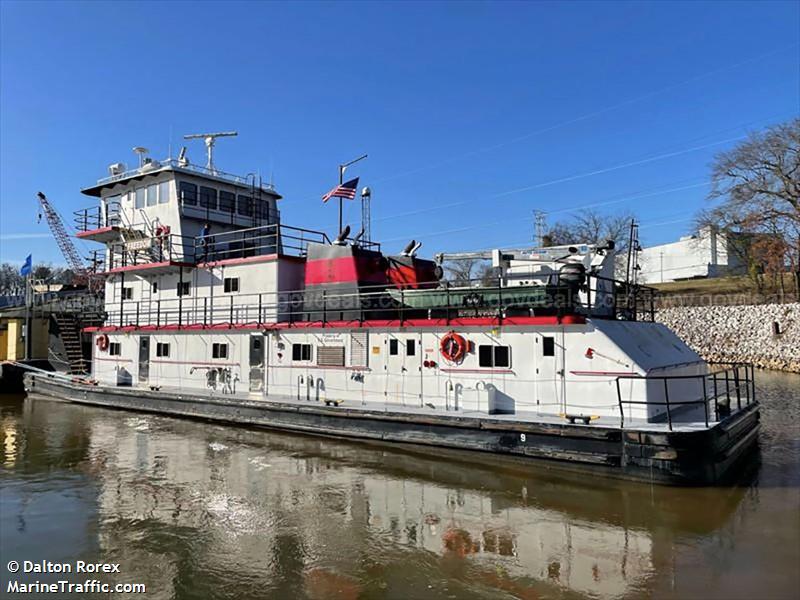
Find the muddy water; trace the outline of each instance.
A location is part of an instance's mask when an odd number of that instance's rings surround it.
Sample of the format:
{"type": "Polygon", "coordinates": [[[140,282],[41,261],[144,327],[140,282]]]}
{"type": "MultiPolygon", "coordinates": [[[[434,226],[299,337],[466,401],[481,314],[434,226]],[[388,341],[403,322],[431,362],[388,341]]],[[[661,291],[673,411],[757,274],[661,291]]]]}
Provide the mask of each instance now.
{"type": "MultiPolygon", "coordinates": [[[[119,562],[120,573],[100,576],[102,581],[145,583],[148,598],[404,599],[413,598],[798,598],[800,580],[800,376],[759,373],[758,390],[763,407],[760,452],[739,485],[720,488],[681,489],[563,474],[536,464],[525,470],[502,462],[476,465],[469,454],[444,457],[375,446],[259,431],[19,397],[2,398],[0,461],[1,598],[8,596],[8,560],[119,562]]],[[[17,574],[16,581],[84,581],[88,575],[17,574]]]]}

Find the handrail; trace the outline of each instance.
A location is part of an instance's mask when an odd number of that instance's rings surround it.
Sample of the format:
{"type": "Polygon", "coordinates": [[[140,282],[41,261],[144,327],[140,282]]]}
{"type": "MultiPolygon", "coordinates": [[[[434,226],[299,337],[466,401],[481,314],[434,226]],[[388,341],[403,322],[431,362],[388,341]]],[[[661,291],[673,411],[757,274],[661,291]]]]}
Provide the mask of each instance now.
{"type": "MultiPolygon", "coordinates": [[[[215,169],[209,169],[206,167],[190,163],[182,162],[174,158],[167,159],[153,162],[151,168],[138,167],[133,169],[129,169],[121,173],[102,178],[97,180],[97,185],[103,185],[138,175],[152,174],[167,168],[192,172],[225,180],[242,185],[249,186],[248,177],[236,175],[215,169]]],[[[274,192],[275,188],[273,184],[269,183],[260,183],[261,187],[267,191],[274,192]]]]}
{"type": "Polygon", "coordinates": [[[714,402],[714,415],[717,422],[724,413],[730,414],[732,397],[731,398],[730,376],[733,376],[737,402],[737,411],[742,409],[743,399],[746,407],[756,402],[755,389],[755,368],[752,363],[720,362],[708,366],[726,365],[730,368],[700,374],[688,375],[655,375],[621,374],[616,377],[616,386],[620,416],[620,427],[624,428],[624,405],[667,406],[666,415],[669,431],[673,431],[673,419],[672,408],[690,405],[704,405],[705,426],[709,427],[709,403],[714,402]],[[649,400],[623,400],[620,382],[627,379],[639,381],[664,380],[664,402],[649,400]],[[701,380],[703,397],[696,400],[671,400],[669,394],[669,382],[675,380],[694,380],[701,380]],[[744,369],[745,385],[743,398],[740,374],[740,369],[744,369]],[[724,393],[720,393],[719,381],[724,375],[725,387],[724,393]],[[713,384],[713,394],[709,395],[709,384],[713,384]],[[719,401],[724,395],[725,403],[719,401]]]}

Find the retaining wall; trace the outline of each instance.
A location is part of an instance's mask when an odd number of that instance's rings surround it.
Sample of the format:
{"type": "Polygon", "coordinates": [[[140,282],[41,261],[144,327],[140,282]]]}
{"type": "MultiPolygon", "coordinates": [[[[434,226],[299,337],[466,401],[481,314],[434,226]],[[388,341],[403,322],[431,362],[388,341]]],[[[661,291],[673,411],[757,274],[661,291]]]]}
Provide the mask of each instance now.
{"type": "Polygon", "coordinates": [[[800,373],[800,303],[732,306],[699,306],[664,308],[656,311],[656,320],[667,325],[705,359],[709,361],[750,361],[758,367],[800,373]]]}

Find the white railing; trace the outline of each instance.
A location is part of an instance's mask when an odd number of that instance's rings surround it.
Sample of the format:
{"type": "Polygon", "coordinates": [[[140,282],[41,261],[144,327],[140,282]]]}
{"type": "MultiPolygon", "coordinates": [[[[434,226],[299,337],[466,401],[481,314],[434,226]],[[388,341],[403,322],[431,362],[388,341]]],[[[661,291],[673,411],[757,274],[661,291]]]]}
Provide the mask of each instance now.
{"type": "MultiPolygon", "coordinates": [[[[177,159],[173,158],[169,158],[162,161],[154,161],[150,167],[146,166],[130,169],[118,174],[99,179],[96,185],[103,185],[145,173],[154,173],[162,169],[167,167],[214,177],[226,180],[241,185],[250,185],[252,181],[251,177],[237,175],[228,173],[215,169],[209,169],[205,167],[189,163],[182,163],[177,159]]],[[[274,191],[274,186],[270,183],[262,183],[261,187],[266,190],[270,191],[274,191]]]]}

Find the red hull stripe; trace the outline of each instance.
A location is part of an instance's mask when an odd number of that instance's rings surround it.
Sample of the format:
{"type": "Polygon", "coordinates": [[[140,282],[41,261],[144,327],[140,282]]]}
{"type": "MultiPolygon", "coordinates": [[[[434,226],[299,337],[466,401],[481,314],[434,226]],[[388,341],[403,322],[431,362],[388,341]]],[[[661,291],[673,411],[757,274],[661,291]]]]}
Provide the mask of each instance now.
{"type": "MultiPolygon", "coordinates": [[[[174,324],[158,326],[149,325],[137,327],[129,325],[124,327],[115,326],[87,327],[82,330],[88,333],[142,330],[143,331],[162,330],[166,331],[185,330],[266,330],[301,329],[323,329],[342,328],[346,329],[371,328],[405,329],[428,328],[448,328],[452,329],[476,327],[539,326],[578,325],[585,324],[585,318],[578,315],[568,315],[560,318],[553,316],[525,317],[509,317],[501,321],[496,318],[485,317],[452,319],[448,322],[444,319],[422,319],[394,320],[348,321],[276,323],[240,323],[207,325],[197,324],[178,325],[174,324]]],[[[575,372],[575,374],[591,373],[596,374],[601,372],[575,372]]]]}

